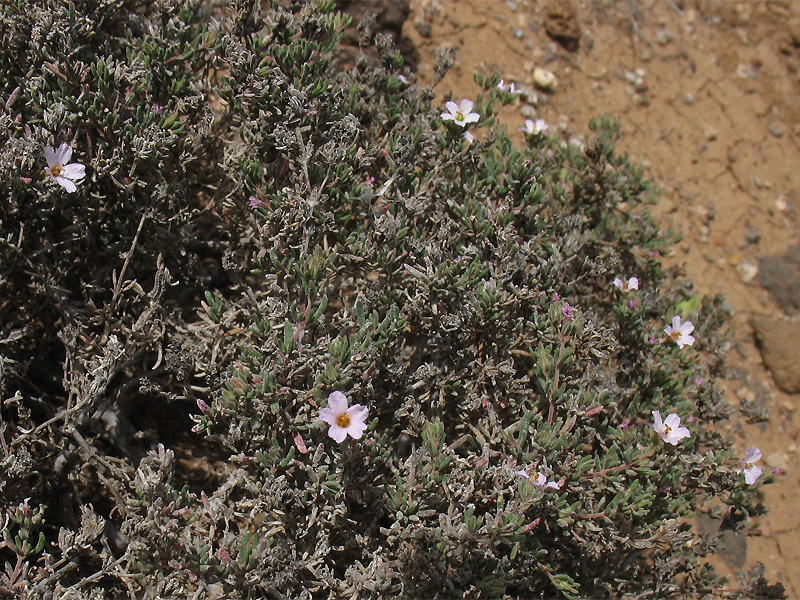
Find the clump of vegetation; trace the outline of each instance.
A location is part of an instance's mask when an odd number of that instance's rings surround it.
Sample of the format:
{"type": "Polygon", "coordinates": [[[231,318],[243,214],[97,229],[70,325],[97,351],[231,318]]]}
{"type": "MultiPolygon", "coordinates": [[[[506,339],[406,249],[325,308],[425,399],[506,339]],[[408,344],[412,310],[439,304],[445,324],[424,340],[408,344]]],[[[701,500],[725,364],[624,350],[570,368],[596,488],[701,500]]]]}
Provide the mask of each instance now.
{"type": "MultiPolygon", "coordinates": [[[[658,260],[676,239],[659,229],[647,211],[656,193],[639,166],[614,152],[619,128],[607,117],[590,124],[595,136],[582,148],[530,126],[527,147],[516,147],[494,117],[515,97],[494,75],[476,75],[476,102],[448,105],[417,83],[389,38],[362,26],[362,41],[377,46],[378,62],[360,57],[352,68],[338,68],[334,50],[347,20],[329,2],[233,2],[223,11],[202,2],[14,2],[0,12],[0,164],[6,177],[0,182],[0,391],[2,395],[0,503],[4,512],[0,593],[29,598],[340,598],[684,597],[712,593],[722,580],[704,560],[717,549],[718,536],[698,534],[691,518],[705,512],[736,531],[753,532],[752,516],[763,513],[756,487],[769,481],[717,426],[731,415],[714,382],[724,366],[724,307],[720,298],[702,298],[658,260]]],[[[744,577],[735,595],[783,595],[758,572],[744,577]]]]}

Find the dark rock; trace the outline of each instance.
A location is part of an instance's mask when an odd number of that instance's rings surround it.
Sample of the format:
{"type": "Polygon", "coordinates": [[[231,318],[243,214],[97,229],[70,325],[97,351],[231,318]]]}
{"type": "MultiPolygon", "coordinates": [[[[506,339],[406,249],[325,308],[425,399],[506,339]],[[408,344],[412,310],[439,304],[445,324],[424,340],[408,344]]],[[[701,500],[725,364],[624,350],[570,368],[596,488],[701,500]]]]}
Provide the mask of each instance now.
{"type": "Polygon", "coordinates": [[[402,28],[410,13],[410,0],[337,0],[336,5],[339,10],[350,15],[353,20],[351,26],[346,29],[343,35],[340,50],[341,56],[347,64],[352,62],[356,54],[360,39],[358,27],[365,17],[371,14],[376,17],[370,31],[372,35],[379,33],[387,33],[391,35],[397,47],[406,59],[407,64],[413,68],[419,61],[418,53],[412,42],[406,37],[402,35],[402,28]]]}
{"type": "Polygon", "coordinates": [[[547,12],[544,25],[547,33],[551,38],[559,43],[566,49],[570,51],[575,51],[578,49],[581,35],[580,26],[578,19],[577,6],[575,2],[571,0],[553,0],[547,4],[547,12]]]}
{"type": "Polygon", "coordinates": [[[797,359],[800,354],[800,320],[791,321],[768,317],[760,316],[749,319],[766,368],[770,371],[776,383],[780,389],[788,393],[800,392],[800,363],[797,359]]]}
{"type": "Polygon", "coordinates": [[[425,38],[430,38],[432,35],[432,28],[431,24],[426,21],[422,20],[415,20],[414,25],[420,35],[425,38]]]}
{"type": "MultiPolygon", "coordinates": [[[[337,0],[337,8],[353,17],[353,25],[357,26],[367,14],[374,13],[376,17],[375,22],[376,31],[392,33],[396,40],[401,33],[403,25],[410,14],[410,0],[337,0]]],[[[350,27],[345,33],[342,42],[351,45],[358,45],[359,37],[356,27],[350,27]]]]}
{"type": "Polygon", "coordinates": [[[759,244],[761,237],[761,233],[756,229],[752,227],[748,227],[746,231],[746,242],[749,244],[759,244]]]}
{"type": "Polygon", "coordinates": [[[763,258],[759,262],[759,281],[762,287],[769,291],[776,299],[785,313],[794,314],[800,312],[800,246],[793,246],[783,255],[763,258]]]}

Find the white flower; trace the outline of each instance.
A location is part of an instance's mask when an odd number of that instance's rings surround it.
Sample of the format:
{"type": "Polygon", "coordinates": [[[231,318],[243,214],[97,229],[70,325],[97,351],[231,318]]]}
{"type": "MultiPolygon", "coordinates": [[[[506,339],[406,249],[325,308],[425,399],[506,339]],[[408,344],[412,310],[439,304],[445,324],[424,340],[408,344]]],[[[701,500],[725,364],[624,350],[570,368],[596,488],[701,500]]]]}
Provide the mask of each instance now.
{"type": "Polygon", "coordinates": [[[631,291],[639,289],[639,283],[638,278],[634,277],[629,278],[626,282],[621,279],[622,278],[616,277],[613,282],[615,287],[624,293],[628,293],[631,291]]]}
{"type": "Polygon", "coordinates": [[[84,178],[85,174],[85,166],[79,163],[69,163],[72,153],[72,149],[70,145],[66,143],[62,143],[56,151],[50,146],[45,146],[45,157],[48,165],[45,169],[46,174],[55,182],[62,186],[68,192],[73,192],[77,189],[74,182],[78,181],[84,178]]]}
{"type": "Polygon", "coordinates": [[[464,128],[469,123],[477,122],[481,118],[478,113],[471,112],[474,105],[473,102],[467,99],[462,99],[459,105],[452,101],[446,102],[446,107],[449,112],[445,112],[440,115],[443,120],[450,120],[464,128]]]}
{"type": "Polygon", "coordinates": [[[328,435],[338,443],[342,443],[349,434],[354,439],[360,439],[367,427],[366,420],[368,416],[368,408],[357,403],[348,409],[348,401],[345,395],[339,391],[334,391],[328,397],[328,407],[320,409],[320,419],[329,424],[328,435]]]}
{"type": "Polygon", "coordinates": [[[758,480],[762,473],[761,468],[754,464],[761,459],[762,454],[759,448],[750,448],[746,450],[744,461],[742,461],[742,472],[748,485],[753,485],[758,480]]]}
{"type": "Polygon", "coordinates": [[[510,82],[506,85],[503,79],[501,79],[497,86],[500,91],[507,92],[514,94],[521,94],[521,91],[516,89],[514,82],[510,82]]]}
{"type": "Polygon", "coordinates": [[[692,346],[696,339],[690,334],[694,330],[694,326],[690,320],[683,323],[680,316],[675,316],[672,321],[672,325],[665,328],[664,331],[667,335],[667,339],[674,341],[681,349],[687,345],[692,346]]]}
{"type": "Polygon", "coordinates": [[[514,474],[530,481],[538,487],[545,488],[555,489],[557,490],[561,488],[560,484],[555,481],[548,481],[546,476],[540,472],[536,472],[534,477],[531,477],[524,469],[514,471],[514,474]]]}
{"type": "Polygon", "coordinates": [[[474,136],[471,132],[467,131],[466,130],[463,134],[463,137],[469,145],[470,144],[474,141],[474,136]]]}
{"type": "Polygon", "coordinates": [[[538,119],[534,121],[530,119],[526,119],[523,127],[519,128],[519,130],[529,135],[546,134],[549,128],[546,122],[542,119],[538,119]]]}
{"type": "Polygon", "coordinates": [[[663,441],[672,445],[677,445],[681,440],[691,436],[690,431],[685,427],[680,427],[680,417],[674,413],[668,415],[663,421],[658,410],[653,410],[652,414],[654,418],[654,423],[653,427],[663,441]]]}

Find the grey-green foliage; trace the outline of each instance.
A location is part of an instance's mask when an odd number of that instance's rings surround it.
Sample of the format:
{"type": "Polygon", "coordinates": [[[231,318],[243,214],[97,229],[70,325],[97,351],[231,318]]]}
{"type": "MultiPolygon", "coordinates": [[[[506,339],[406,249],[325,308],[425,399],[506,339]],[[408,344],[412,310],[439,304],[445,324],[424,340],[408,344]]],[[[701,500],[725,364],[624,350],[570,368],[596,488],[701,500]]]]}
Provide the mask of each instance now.
{"type": "MultiPolygon", "coordinates": [[[[595,137],[584,147],[539,136],[516,148],[494,117],[513,97],[496,89],[495,76],[477,76],[478,141],[470,145],[440,118],[442,100],[415,84],[400,55],[380,36],[378,65],[361,56],[352,69],[339,69],[333,52],[346,21],[328,1],[261,4],[243,0],[219,6],[179,2],[78,4],[17,2],[4,9],[0,67],[10,74],[0,93],[8,101],[0,122],[3,207],[2,276],[3,390],[23,389],[4,403],[2,500],[9,516],[47,505],[35,522],[9,518],[7,529],[29,545],[6,545],[11,570],[0,585],[36,597],[96,592],[150,598],[380,598],[681,597],[708,593],[721,582],[703,559],[718,542],[693,530],[691,516],[707,511],[731,528],[749,530],[763,507],[742,479],[731,441],[715,425],[730,416],[713,381],[721,373],[724,311],[718,298],[680,305],[694,293],[658,260],[676,239],[658,229],[646,210],[656,194],[639,167],[614,151],[619,128],[607,117],[591,124],[595,137]],[[71,196],[37,179],[44,144],[70,139],[90,174],[71,196]],[[334,389],[370,408],[370,427],[360,440],[337,445],[318,416],[334,389]],[[692,437],[673,448],[652,431],[651,409],[693,418],[692,437]],[[667,320],[685,307],[697,328],[694,348],[657,343],[667,320]],[[610,283],[616,275],[639,276],[641,291],[624,297],[610,283]],[[544,474],[561,489],[539,488],[514,471],[544,474]],[[62,370],[46,389],[36,386],[33,374],[62,370]],[[215,256],[226,270],[217,276],[199,261],[215,256]],[[38,23],[46,18],[60,25],[46,36],[38,23]],[[36,354],[42,343],[57,345],[61,353],[36,354]],[[17,237],[20,227],[42,233],[17,237]]],[[[781,595],[755,573],[740,592],[781,595]]]]}

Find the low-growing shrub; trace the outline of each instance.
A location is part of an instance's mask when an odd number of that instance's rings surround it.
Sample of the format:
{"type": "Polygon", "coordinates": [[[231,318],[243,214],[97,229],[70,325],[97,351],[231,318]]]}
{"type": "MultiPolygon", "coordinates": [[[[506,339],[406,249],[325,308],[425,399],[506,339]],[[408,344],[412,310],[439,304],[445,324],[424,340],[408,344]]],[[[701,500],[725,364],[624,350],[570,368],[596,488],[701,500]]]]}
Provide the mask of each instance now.
{"type": "MultiPolygon", "coordinates": [[[[718,548],[718,535],[697,533],[693,517],[708,513],[728,529],[752,533],[752,517],[764,512],[756,491],[774,475],[757,476],[752,452],[747,464],[718,424],[732,416],[715,383],[724,366],[724,304],[720,298],[698,298],[677,272],[664,270],[660,258],[675,241],[648,214],[657,192],[638,166],[614,151],[620,129],[607,116],[592,123],[593,137],[583,146],[528,126],[527,146],[516,147],[495,117],[515,96],[495,75],[476,75],[475,103],[448,104],[417,84],[387,35],[374,35],[378,61],[361,56],[350,69],[336,66],[336,44],[348,20],[329,1],[260,3],[19,1],[5,3],[0,20],[0,143],[0,227],[0,361],[3,537],[0,594],[30,598],[506,598],[595,597],[675,598],[711,594],[723,582],[706,561],[718,548]]],[[[732,595],[783,596],[756,571],[732,595]]],[[[363,44],[374,39],[367,24],[360,29],[363,44]]]]}

